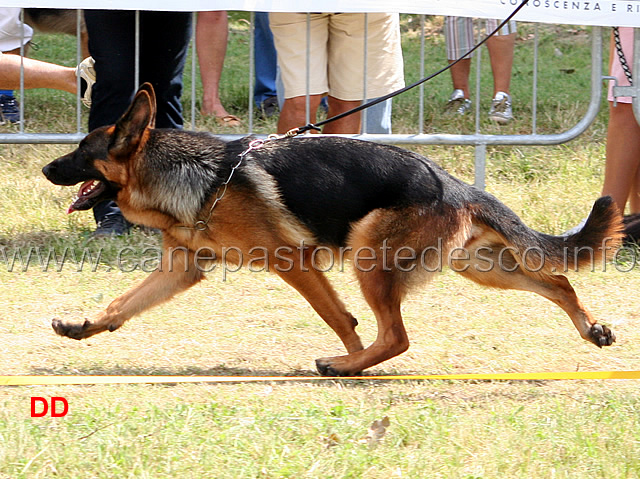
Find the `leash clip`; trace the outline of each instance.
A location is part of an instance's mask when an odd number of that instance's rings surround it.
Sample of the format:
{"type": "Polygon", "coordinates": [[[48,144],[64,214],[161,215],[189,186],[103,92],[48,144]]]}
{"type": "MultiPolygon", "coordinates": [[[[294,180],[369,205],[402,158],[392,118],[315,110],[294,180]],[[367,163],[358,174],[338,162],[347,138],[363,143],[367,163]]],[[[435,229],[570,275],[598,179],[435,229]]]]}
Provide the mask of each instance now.
{"type": "Polygon", "coordinates": [[[197,230],[198,231],[205,231],[208,227],[207,222],[203,221],[204,220],[199,220],[194,224],[193,229],[197,230]]]}

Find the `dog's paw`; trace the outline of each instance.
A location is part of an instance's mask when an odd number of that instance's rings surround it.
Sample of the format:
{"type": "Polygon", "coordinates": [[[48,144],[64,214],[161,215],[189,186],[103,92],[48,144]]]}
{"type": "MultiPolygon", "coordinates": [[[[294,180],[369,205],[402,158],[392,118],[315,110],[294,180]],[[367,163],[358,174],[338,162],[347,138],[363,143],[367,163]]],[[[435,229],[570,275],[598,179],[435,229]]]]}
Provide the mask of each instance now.
{"type": "Polygon", "coordinates": [[[362,375],[362,371],[353,372],[346,370],[344,370],[335,365],[333,359],[335,358],[322,358],[316,360],[316,367],[319,373],[324,376],[331,377],[343,377],[358,376],[362,375]]]}
{"type": "Polygon", "coordinates": [[[87,320],[81,324],[72,324],[66,323],[61,320],[56,318],[52,320],[52,327],[56,334],[78,340],[82,339],[86,337],[86,332],[91,323],[87,320]]]}
{"type": "Polygon", "coordinates": [[[598,347],[609,346],[615,342],[616,338],[614,333],[611,329],[606,326],[597,323],[591,326],[590,333],[591,339],[598,347]]]}

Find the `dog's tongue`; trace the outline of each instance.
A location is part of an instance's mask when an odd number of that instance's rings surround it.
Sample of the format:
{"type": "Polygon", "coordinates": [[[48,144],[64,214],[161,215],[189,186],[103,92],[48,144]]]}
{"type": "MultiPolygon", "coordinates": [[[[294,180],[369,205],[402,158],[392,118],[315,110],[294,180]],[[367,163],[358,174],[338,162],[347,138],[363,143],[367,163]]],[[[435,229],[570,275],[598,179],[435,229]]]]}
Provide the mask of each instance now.
{"type": "Polygon", "coordinates": [[[80,188],[75,199],[69,207],[67,211],[67,215],[75,211],[86,209],[82,207],[87,203],[87,200],[95,196],[100,194],[104,189],[105,185],[101,182],[97,180],[90,180],[83,183],[80,188]]]}

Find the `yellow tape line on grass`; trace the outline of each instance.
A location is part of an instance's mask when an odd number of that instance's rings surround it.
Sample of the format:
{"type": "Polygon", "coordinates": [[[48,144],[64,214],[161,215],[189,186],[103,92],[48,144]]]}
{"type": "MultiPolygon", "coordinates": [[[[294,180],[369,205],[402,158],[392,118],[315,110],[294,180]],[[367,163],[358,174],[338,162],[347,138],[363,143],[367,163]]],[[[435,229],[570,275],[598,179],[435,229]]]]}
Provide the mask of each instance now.
{"type": "Polygon", "coordinates": [[[90,375],[70,376],[0,376],[0,386],[66,385],[128,384],[225,383],[274,382],[302,382],[334,380],[412,380],[552,380],[605,379],[640,379],[640,371],[595,371],[593,372],[559,372],[525,373],[471,374],[427,375],[415,375],[361,376],[345,378],[340,377],[300,376],[163,376],[94,376],[90,375]]]}

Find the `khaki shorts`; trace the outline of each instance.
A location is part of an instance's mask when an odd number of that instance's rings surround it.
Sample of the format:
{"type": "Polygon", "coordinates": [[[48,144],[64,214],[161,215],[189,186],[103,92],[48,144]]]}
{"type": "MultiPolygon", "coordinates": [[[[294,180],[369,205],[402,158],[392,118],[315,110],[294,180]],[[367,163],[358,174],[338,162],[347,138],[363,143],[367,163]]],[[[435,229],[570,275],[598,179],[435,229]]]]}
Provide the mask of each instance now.
{"type": "Polygon", "coordinates": [[[309,14],[309,31],[310,43],[307,49],[307,13],[270,13],[270,26],[273,33],[286,98],[303,96],[307,94],[316,95],[328,94],[340,100],[354,101],[383,96],[404,86],[404,78],[398,14],[370,13],[323,13],[309,14]],[[367,76],[366,93],[364,84],[365,52],[365,17],[367,21],[367,76]]]}

